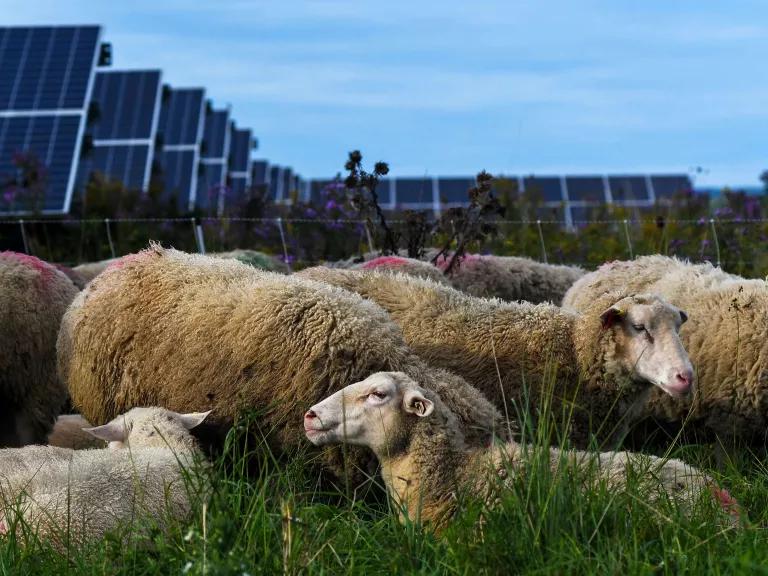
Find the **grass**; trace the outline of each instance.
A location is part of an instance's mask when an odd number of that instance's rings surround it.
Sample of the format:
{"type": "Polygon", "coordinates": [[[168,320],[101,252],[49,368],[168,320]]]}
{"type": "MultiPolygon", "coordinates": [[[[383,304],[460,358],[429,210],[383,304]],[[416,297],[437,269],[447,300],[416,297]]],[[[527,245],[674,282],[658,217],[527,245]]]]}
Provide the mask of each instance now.
{"type": "MultiPolygon", "coordinates": [[[[137,541],[127,543],[116,534],[90,545],[61,552],[19,530],[0,541],[0,573],[13,575],[82,574],[204,574],[208,575],[303,574],[488,574],[511,573],[540,574],[640,574],[721,573],[768,574],[768,535],[764,529],[768,507],[768,463],[742,449],[721,473],[713,472],[749,512],[748,527],[737,530],[722,527],[715,509],[702,503],[687,517],[666,501],[651,504],[631,486],[625,493],[616,493],[599,486],[585,491],[578,476],[566,470],[553,474],[545,464],[549,451],[534,443],[528,473],[516,480],[491,510],[468,494],[458,494],[459,510],[454,522],[439,536],[413,523],[399,524],[396,511],[375,482],[357,493],[333,488],[323,480],[309,451],[278,459],[263,445],[249,447],[240,428],[232,432],[224,452],[211,469],[212,496],[206,503],[198,502],[190,521],[177,524],[168,535],[153,533],[151,546],[137,541]]],[[[711,446],[682,446],[672,453],[708,470],[715,469],[711,446]]]]}

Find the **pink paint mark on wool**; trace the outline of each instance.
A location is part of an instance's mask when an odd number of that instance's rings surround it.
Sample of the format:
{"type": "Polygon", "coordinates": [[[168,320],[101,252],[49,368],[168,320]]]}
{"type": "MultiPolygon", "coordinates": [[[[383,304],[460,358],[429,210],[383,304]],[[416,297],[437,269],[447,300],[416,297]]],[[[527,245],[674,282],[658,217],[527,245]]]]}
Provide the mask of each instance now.
{"type": "Polygon", "coordinates": [[[115,260],[108,265],[105,270],[113,270],[123,268],[125,265],[142,259],[143,253],[142,252],[138,253],[130,254],[119,258],[115,260]]]}
{"type": "Polygon", "coordinates": [[[14,260],[17,262],[38,272],[40,280],[45,283],[51,280],[55,275],[55,268],[46,262],[43,261],[38,258],[26,254],[9,251],[0,252],[0,259],[14,260]]]}
{"type": "MultiPolygon", "coordinates": [[[[461,260],[462,264],[475,262],[483,260],[485,258],[481,255],[473,254],[466,254],[461,260]]],[[[451,256],[445,257],[447,256],[443,255],[437,261],[435,265],[443,271],[446,270],[450,262],[451,256]]]]}
{"type": "Polygon", "coordinates": [[[364,269],[389,268],[402,266],[406,264],[407,260],[403,258],[394,256],[382,256],[365,263],[362,267],[364,269]]]}

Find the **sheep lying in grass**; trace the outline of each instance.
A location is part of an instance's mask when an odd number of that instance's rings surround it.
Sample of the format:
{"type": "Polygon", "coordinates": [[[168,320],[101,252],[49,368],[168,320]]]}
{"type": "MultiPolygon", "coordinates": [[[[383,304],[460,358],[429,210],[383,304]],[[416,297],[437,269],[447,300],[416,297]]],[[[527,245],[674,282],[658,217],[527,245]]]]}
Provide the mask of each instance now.
{"type": "Polygon", "coordinates": [[[654,296],[642,295],[627,297],[610,293],[594,299],[583,313],[575,314],[547,304],[512,303],[476,298],[428,281],[406,276],[318,267],[301,271],[298,275],[325,282],[357,293],[379,304],[401,328],[407,344],[429,363],[459,374],[486,395],[505,414],[517,416],[511,403],[524,404],[527,390],[535,409],[553,401],[552,413],[560,418],[572,402],[575,407],[569,429],[571,440],[581,448],[588,444],[591,432],[599,431],[598,438],[612,446],[622,438],[655,385],[670,394],[686,394],[692,385],[692,368],[677,333],[685,314],[654,296]]]}
{"type": "Polygon", "coordinates": [[[439,269],[427,262],[398,256],[381,256],[368,261],[355,264],[350,267],[351,269],[366,270],[375,270],[381,272],[398,272],[419,278],[428,279],[438,283],[447,285],[449,282],[439,269]]]}
{"type": "Polygon", "coordinates": [[[208,413],[180,414],[160,408],[135,408],[105,425],[87,430],[93,436],[109,443],[108,449],[72,450],[48,446],[30,446],[22,448],[0,450],[0,532],[18,531],[24,526],[41,537],[62,544],[101,537],[108,531],[127,526],[138,519],[144,528],[149,520],[164,528],[168,519],[185,520],[191,511],[191,499],[204,495],[187,470],[202,461],[202,453],[189,431],[203,421],[208,413]]]}
{"type": "Polygon", "coordinates": [[[58,378],[56,370],[56,340],[61,320],[69,304],[79,292],[76,286],[61,272],[51,265],[34,257],[12,252],[1,252],[0,257],[0,446],[20,446],[44,441],[66,399],[66,388],[58,378]]]}
{"type": "Polygon", "coordinates": [[[674,399],[655,394],[650,398],[646,414],[662,421],[679,423],[686,419],[694,430],[717,434],[722,439],[737,437],[763,445],[768,428],[768,339],[765,334],[768,323],[768,284],[762,280],[748,280],[726,273],[710,264],[694,264],[663,256],[646,256],[633,261],[608,263],[578,281],[567,294],[564,304],[583,311],[595,298],[608,291],[618,289],[651,291],[661,294],[669,301],[691,312],[691,320],[681,331],[681,337],[690,355],[697,373],[697,391],[693,399],[674,399]]]}
{"type": "MultiPolygon", "coordinates": [[[[443,527],[455,511],[456,503],[455,494],[461,490],[476,496],[488,498],[491,504],[501,476],[503,484],[525,471],[529,464],[530,447],[511,442],[486,448],[467,449],[454,416],[435,393],[421,388],[407,375],[400,373],[378,373],[338,391],[310,409],[303,418],[306,437],[316,445],[345,443],[370,447],[382,464],[382,475],[390,495],[408,517],[443,527]]],[[[623,452],[593,453],[550,449],[549,463],[554,473],[584,472],[586,486],[599,486],[603,481],[612,492],[626,488],[629,474],[639,479],[632,487],[648,503],[667,496],[687,512],[702,496],[712,498],[734,517],[738,514],[737,504],[727,491],[719,489],[710,477],[678,460],[665,461],[655,457],[623,452]]]]}
{"type": "MultiPolygon", "coordinates": [[[[504,433],[500,414],[478,391],[454,374],[427,366],[404,342],[400,330],[380,307],[344,290],[305,279],[258,270],[238,262],[154,247],[116,263],[95,279],[73,303],[63,321],[58,343],[59,370],[63,380],[68,383],[73,404],[87,420],[99,424],[136,405],[162,405],[178,411],[214,410],[213,423],[224,430],[245,407],[259,410],[262,430],[275,438],[274,448],[289,451],[304,441],[299,419],[307,407],[353,380],[387,369],[404,371],[439,393],[458,416],[469,441],[487,442],[494,433],[504,433]]],[[[351,462],[361,464],[371,461],[371,454],[359,452],[351,462]]],[[[325,462],[340,465],[341,451],[332,451],[325,462]]]]}
{"type": "MultiPolygon", "coordinates": [[[[483,297],[495,297],[510,301],[522,300],[534,303],[549,302],[559,305],[568,288],[579,278],[586,273],[582,268],[571,266],[545,264],[527,258],[469,254],[462,259],[460,265],[450,273],[449,280],[453,287],[474,296],[483,297]]],[[[437,262],[437,267],[445,270],[450,262],[449,258],[441,257],[437,262]]],[[[427,256],[434,257],[438,252],[430,251],[427,256]]]]}

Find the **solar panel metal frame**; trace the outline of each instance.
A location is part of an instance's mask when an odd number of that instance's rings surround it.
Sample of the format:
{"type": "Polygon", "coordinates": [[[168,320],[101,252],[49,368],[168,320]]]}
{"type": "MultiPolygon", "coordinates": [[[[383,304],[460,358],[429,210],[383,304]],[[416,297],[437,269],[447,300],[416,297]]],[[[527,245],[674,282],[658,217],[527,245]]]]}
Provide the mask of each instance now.
{"type": "MultiPolygon", "coordinates": [[[[0,27],[6,30],[15,29],[24,29],[28,30],[46,28],[54,29],[58,28],[89,29],[96,29],[96,35],[91,63],[90,70],[82,105],[80,108],[24,109],[0,109],[0,118],[26,117],[27,118],[53,116],[80,116],[78,131],[77,131],[64,198],[64,204],[62,209],[42,209],[41,214],[65,214],[69,212],[74,189],[81,152],[88,110],[94,83],[102,38],[102,27],[98,25],[76,25],[48,26],[4,26],[0,27]]],[[[74,62],[74,55],[67,60],[67,69],[65,77],[69,75],[74,62]]],[[[8,215],[26,215],[29,211],[3,211],[2,213],[8,215]]],[[[17,76],[16,83],[20,81],[21,76],[17,76]]],[[[76,45],[73,41],[73,52],[76,45]]],[[[63,98],[63,90],[59,98],[63,98]]]]}

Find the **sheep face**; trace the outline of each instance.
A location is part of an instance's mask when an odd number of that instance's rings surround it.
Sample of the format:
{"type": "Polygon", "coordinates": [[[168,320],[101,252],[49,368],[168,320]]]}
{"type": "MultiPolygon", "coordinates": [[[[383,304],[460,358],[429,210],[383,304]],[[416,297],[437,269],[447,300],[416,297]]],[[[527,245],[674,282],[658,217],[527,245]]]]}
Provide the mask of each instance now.
{"type": "Polygon", "coordinates": [[[416,419],[429,416],[434,411],[434,404],[426,396],[424,390],[405,374],[394,372],[380,372],[370,376],[364,380],[347,386],[312,407],[303,417],[306,437],[315,445],[337,444],[342,442],[369,447],[377,454],[398,452],[404,447],[411,429],[416,419]]]}
{"type": "Polygon", "coordinates": [[[83,430],[100,439],[108,442],[109,449],[118,450],[129,446],[154,447],[162,448],[177,445],[180,440],[183,445],[191,441],[188,431],[202,423],[211,412],[182,414],[161,408],[134,408],[124,414],[118,416],[107,424],[91,428],[83,428],[83,430]]]}
{"type": "Polygon", "coordinates": [[[616,357],[623,367],[636,381],[649,382],[673,396],[681,396],[691,392],[694,380],[693,370],[687,353],[679,337],[680,325],[688,319],[684,312],[654,295],[636,295],[621,299],[601,314],[602,328],[612,331],[616,347],[616,357]]]}

